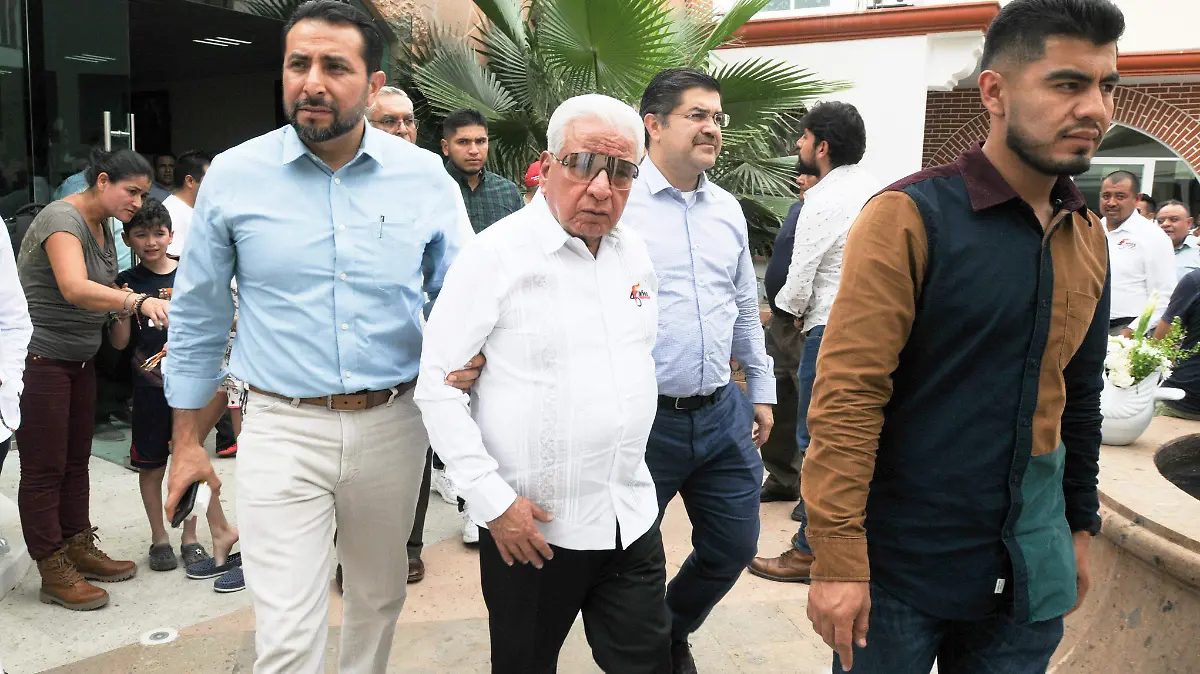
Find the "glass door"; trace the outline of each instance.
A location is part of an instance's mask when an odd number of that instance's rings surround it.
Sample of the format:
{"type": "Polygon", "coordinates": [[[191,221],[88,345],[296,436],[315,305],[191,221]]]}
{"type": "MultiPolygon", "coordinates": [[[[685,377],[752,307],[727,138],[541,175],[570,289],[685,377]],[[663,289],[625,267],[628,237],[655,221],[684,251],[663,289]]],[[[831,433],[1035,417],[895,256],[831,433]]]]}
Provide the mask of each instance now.
{"type": "Polygon", "coordinates": [[[131,113],[129,39],[130,33],[129,0],[30,0],[40,8],[42,72],[34,73],[34,87],[40,86],[43,95],[38,97],[42,110],[34,110],[35,124],[40,123],[45,133],[38,136],[46,145],[39,154],[44,165],[38,171],[48,179],[57,198],[72,190],[75,180],[64,186],[66,179],[85,168],[92,147],[108,150],[136,149],[136,122],[131,113]]]}

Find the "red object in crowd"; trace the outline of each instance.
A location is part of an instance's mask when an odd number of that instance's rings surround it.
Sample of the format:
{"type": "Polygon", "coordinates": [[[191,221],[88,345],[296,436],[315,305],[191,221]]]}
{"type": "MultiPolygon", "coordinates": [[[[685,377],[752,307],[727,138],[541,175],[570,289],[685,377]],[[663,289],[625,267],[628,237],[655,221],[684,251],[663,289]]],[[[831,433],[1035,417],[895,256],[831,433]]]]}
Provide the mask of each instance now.
{"type": "Polygon", "coordinates": [[[540,160],[531,164],[524,177],[525,186],[531,188],[535,188],[539,186],[540,182],[540,160]]]}

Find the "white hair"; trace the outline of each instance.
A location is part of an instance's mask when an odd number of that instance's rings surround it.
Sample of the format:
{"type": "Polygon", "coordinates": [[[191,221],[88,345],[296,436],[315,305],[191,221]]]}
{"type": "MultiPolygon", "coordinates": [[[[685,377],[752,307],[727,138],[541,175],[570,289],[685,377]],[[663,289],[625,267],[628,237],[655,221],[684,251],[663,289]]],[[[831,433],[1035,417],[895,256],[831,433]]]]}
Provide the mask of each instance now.
{"type": "Polygon", "coordinates": [[[411,102],[411,100],[407,93],[401,89],[390,85],[385,85],[379,89],[372,104],[367,110],[367,114],[373,114],[377,107],[377,103],[380,96],[389,95],[399,96],[411,102]]]}
{"type": "Polygon", "coordinates": [[[584,119],[596,119],[608,124],[630,140],[634,141],[636,147],[635,162],[640,162],[645,147],[645,128],[642,120],[633,108],[620,100],[604,95],[592,93],[580,95],[567,99],[554,111],[550,118],[547,131],[547,149],[558,156],[564,150],[566,130],[574,122],[584,119]]]}

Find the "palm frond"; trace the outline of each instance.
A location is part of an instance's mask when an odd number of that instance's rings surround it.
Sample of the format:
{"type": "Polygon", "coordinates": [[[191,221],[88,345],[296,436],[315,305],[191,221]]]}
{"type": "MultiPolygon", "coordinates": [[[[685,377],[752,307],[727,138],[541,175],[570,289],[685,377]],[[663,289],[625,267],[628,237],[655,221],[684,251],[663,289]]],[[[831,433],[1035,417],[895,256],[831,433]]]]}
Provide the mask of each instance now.
{"type": "Polygon", "coordinates": [[[713,50],[731,43],[736,32],[768,4],[771,0],[739,0],[721,19],[719,23],[710,31],[706,40],[697,53],[697,58],[703,57],[707,59],[707,54],[713,50]]]}
{"type": "Polygon", "coordinates": [[[490,120],[499,119],[516,108],[517,104],[510,93],[504,89],[497,77],[479,63],[477,54],[464,39],[448,33],[442,33],[433,37],[426,53],[417,55],[424,57],[414,72],[414,81],[433,109],[444,112],[462,108],[475,108],[490,120]]]}
{"type": "Polygon", "coordinates": [[[522,18],[522,5],[521,0],[476,0],[475,5],[482,14],[517,47],[523,49],[528,46],[522,18]]]}
{"type": "Polygon", "coordinates": [[[722,66],[713,75],[722,85],[722,108],[731,118],[731,133],[749,127],[772,125],[778,114],[804,107],[806,101],[847,88],[849,84],[845,82],[820,80],[813,72],[785,62],[768,59],[757,58],[746,61],[722,66]]]}
{"type": "Polygon", "coordinates": [[[718,180],[723,187],[736,195],[765,196],[794,199],[795,189],[794,178],[796,174],[794,157],[762,157],[749,156],[740,158],[729,158],[714,169],[714,180],[718,180]]]}
{"type": "Polygon", "coordinates": [[[536,28],[540,47],[547,65],[578,85],[630,101],[661,68],[670,51],[665,39],[669,32],[670,12],[664,5],[644,0],[611,0],[604,2],[589,0],[558,0],[538,3],[542,13],[536,28]]]}

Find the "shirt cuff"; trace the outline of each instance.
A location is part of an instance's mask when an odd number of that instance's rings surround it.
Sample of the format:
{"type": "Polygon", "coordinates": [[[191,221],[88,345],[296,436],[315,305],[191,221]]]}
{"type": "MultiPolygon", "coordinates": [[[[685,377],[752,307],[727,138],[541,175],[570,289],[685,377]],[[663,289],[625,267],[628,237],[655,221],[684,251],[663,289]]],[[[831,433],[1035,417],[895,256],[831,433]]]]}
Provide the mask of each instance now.
{"type": "Polygon", "coordinates": [[[482,479],[476,487],[462,494],[469,507],[470,514],[473,518],[486,523],[494,520],[499,517],[515,502],[517,495],[514,489],[503,480],[498,473],[492,472],[482,479]]]}
{"type": "Polygon", "coordinates": [[[198,410],[203,408],[211,402],[216,394],[225,378],[223,374],[215,379],[201,378],[194,378],[181,375],[168,373],[164,380],[164,390],[169,406],[173,409],[198,410]]]}
{"type": "Polygon", "coordinates": [[[753,404],[777,404],[777,399],[776,383],[774,378],[769,376],[752,376],[747,374],[746,378],[747,396],[753,404]]]}
{"type": "Polygon", "coordinates": [[[815,558],[810,573],[811,579],[824,581],[863,582],[871,580],[866,538],[810,538],[808,542],[815,558]]]}

